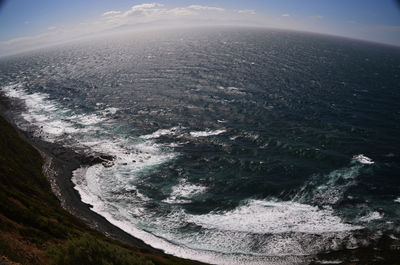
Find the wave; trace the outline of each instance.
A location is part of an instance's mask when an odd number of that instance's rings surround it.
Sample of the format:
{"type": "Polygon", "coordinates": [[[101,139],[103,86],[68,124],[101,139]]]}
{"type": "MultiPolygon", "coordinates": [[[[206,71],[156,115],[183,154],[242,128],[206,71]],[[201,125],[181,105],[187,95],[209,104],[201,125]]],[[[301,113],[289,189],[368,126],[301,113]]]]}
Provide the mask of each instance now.
{"type": "Polygon", "coordinates": [[[119,109],[114,107],[108,107],[110,108],[106,108],[104,111],[104,113],[105,115],[110,114],[114,115],[115,114],[119,111],[119,109]]]}
{"type": "MultiPolygon", "coordinates": [[[[81,196],[83,202],[92,205],[92,210],[103,216],[111,223],[134,236],[141,239],[146,243],[156,248],[163,249],[166,253],[185,258],[198,260],[204,262],[214,264],[278,264],[301,264],[305,261],[303,257],[293,256],[287,256],[283,257],[260,254],[253,255],[245,252],[250,250],[243,248],[251,245],[247,233],[230,234],[207,229],[200,233],[181,233],[178,231],[181,225],[187,225],[192,216],[187,214],[183,211],[173,211],[166,216],[154,217],[154,213],[149,213],[145,208],[146,201],[150,199],[128,191],[136,191],[134,186],[128,186],[126,181],[123,188],[118,181],[114,182],[109,178],[107,183],[100,184],[102,179],[107,179],[101,173],[102,167],[99,165],[88,168],[81,168],[74,171],[73,178],[76,188],[81,196]],[[111,191],[106,195],[100,186],[113,187],[111,191]],[[107,199],[112,196],[116,199],[114,203],[107,199]],[[153,229],[148,228],[148,222],[152,223],[153,229]],[[213,249],[212,245],[219,246],[213,249]],[[118,192],[116,196],[112,191],[118,192]],[[121,193],[121,189],[126,191],[121,193]]],[[[272,252],[278,254],[282,249],[272,252]]],[[[175,190],[181,190],[177,193],[181,193],[182,189],[176,188],[175,190]]],[[[188,194],[193,193],[188,190],[188,194]]]]}
{"type": "MultiPolygon", "coordinates": [[[[106,166],[113,166],[109,169],[101,165],[96,165],[85,170],[89,172],[94,170],[98,175],[111,174],[117,177],[125,177],[130,174],[138,174],[142,171],[157,167],[159,165],[174,158],[177,155],[157,144],[152,142],[126,136],[113,130],[115,122],[111,116],[119,111],[117,108],[109,107],[92,112],[83,113],[82,110],[76,109],[73,110],[63,106],[56,101],[49,98],[49,94],[39,93],[30,93],[25,90],[22,84],[15,84],[1,88],[7,97],[21,99],[25,104],[26,109],[20,115],[26,120],[30,126],[33,125],[38,129],[33,130],[35,135],[51,142],[57,142],[65,146],[73,148],[77,150],[83,150],[87,154],[105,154],[114,158],[113,162],[106,166]]],[[[93,176],[93,174],[87,174],[87,176],[93,176]]],[[[21,125],[23,130],[25,125],[21,125]]],[[[100,195],[96,191],[94,194],[100,195]]],[[[82,183],[81,179],[78,183],[82,183]]]]}
{"type": "MultiPolygon", "coordinates": [[[[280,260],[285,264],[295,264],[304,262],[304,255],[314,254],[322,250],[333,249],[343,241],[352,237],[351,232],[362,227],[343,223],[339,217],[335,216],[332,209],[321,209],[317,207],[291,202],[252,200],[247,201],[234,210],[222,212],[213,212],[201,215],[190,214],[178,209],[172,211],[167,215],[160,216],[146,210],[144,199],[126,192],[118,198],[117,203],[109,203],[105,195],[95,196],[98,191],[97,181],[103,177],[93,168],[87,171],[81,169],[74,172],[75,183],[80,174],[87,175],[82,179],[91,180],[84,185],[78,184],[76,188],[82,196],[82,201],[93,205],[93,210],[103,216],[112,223],[120,228],[154,247],[163,249],[167,253],[182,257],[215,264],[275,264],[280,260]],[[196,231],[187,230],[183,233],[181,229],[188,226],[197,226],[196,231]]],[[[186,194],[190,197],[193,192],[202,192],[203,188],[194,188],[186,184],[186,189],[175,188],[176,193],[186,194]]],[[[108,187],[119,186],[114,183],[107,183],[108,187]]],[[[121,191],[121,187],[114,189],[121,191]]]]}
{"type": "Polygon", "coordinates": [[[226,132],[226,130],[224,129],[220,129],[218,130],[214,130],[198,131],[193,131],[189,133],[192,137],[204,137],[218,135],[226,132]]]}
{"type": "Polygon", "coordinates": [[[245,89],[231,86],[227,87],[220,86],[216,87],[220,90],[221,90],[228,94],[233,94],[244,95],[246,94],[245,89]]]}
{"type": "Polygon", "coordinates": [[[354,247],[353,231],[363,227],[344,223],[341,218],[335,215],[332,209],[323,209],[308,205],[285,201],[247,200],[235,209],[228,211],[219,211],[201,215],[189,214],[182,210],[170,213],[167,217],[163,216],[154,220],[154,228],[151,232],[167,240],[196,250],[230,254],[263,257],[269,256],[274,257],[305,256],[328,250],[332,250],[343,244],[349,247],[354,247]],[[196,227],[196,230],[188,230],[183,227],[196,227]],[[182,234],[181,229],[185,230],[182,234]]]}
{"type": "Polygon", "coordinates": [[[268,234],[276,234],[294,232],[316,234],[321,234],[329,232],[337,232],[355,230],[360,228],[360,227],[342,223],[341,219],[333,214],[333,210],[328,208],[324,209],[319,209],[318,207],[289,201],[278,201],[248,200],[245,204],[238,207],[231,211],[225,212],[216,212],[205,215],[191,216],[190,220],[197,224],[210,229],[217,229],[222,231],[227,230],[231,231],[255,233],[268,234]]]}
{"type": "Polygon", "coordinates": [[[66,108],[60,105],[57,101],[50,99],[49,95],[45,93],[30,93],[25,90],[22,84],[15,84],[2,87],[2,90],[7,97],[11,98],[15,98],[23,101],[26,108],[25,112],[21,113],[21,117],[29,124],[19,124],[22,129],[28,129],[25,127],[33,125],[40,129],[34,130],[34,135],[50,142],[55,142],[59,140],[65,140],[65,135],[68,135],[80,133],[86,133],[90,130],[94,130],[97,128],[90,127],[87,125],[94,125],[109,120],[100,113],[84,114],[78,112],[78,111],[66,108]]]}
{"type": "Polygon", "coordinates": [[[357,155],[353,156],[353,159],[363,164],[365,164],[370,165],[375,163],[372,159],[362,154],[357,155]]]}
{"type": "MultiPolygon", "coordinates": [[[[181,204],[189,202],[193,198],[206,192],[207,188],[200,185],[190,183],[182,179],[173,187],[163,203],[170,206],[166,210],[154,211],[153,200],[142,193],[138,187],[142,176],[175,158],[177,154],[151,140],[166,135],[177,135],[182,128],[176,127],[159,130],[153,133],[134,138],[119,133],[113,130],[116,121],[111,117],[119,111],[115,108],[97,105],[101,109],[91,112],[84,113],[78,109],[70,109],[51,99],[47,93],[28,93],[21,84],[2,87],[2,91],[9,97],[24,100],[26,110],[21,115],[25,121],[41,129],[36,135],[50,141],[59,142],[71,147],[93,153],[102,153],[115,157],[110,167],[99,164],[91,166],[83,166],[73,172],[72,180],[84,203],[92,204],[92,210],[103,216],[113,224],[156,248],[160,248],[173,255],[210,263],[227,264],[274,264],[284,255],[285,261],[290,260],[289,264],[301,263],[304,259],[297,257],[335,248],[343,242],[352,242],[352,231],[363,228],[342,221],[328,205],[332,205],[341,199],[347,188],[352,185],[359,174],[362,167],[373,164],[372,160],[363,155],[354,156],[353,161],[350,167],[334,171],[325,176],[315,176],[304,186],[293,201],[264,200],[246,199],[237,208],[227,211],[215,211],[204,214],[195,214],[184,211],[181,204]]],[[[192,137],[205,137],[223,134],[225,129],[193,131],[188,134],[192,137]]]]}
{"type": "Polygon", "coordinates": [[[359,218],[359,221],[364,222],[370,222],[376,220],[382,219],[383,218],[383,214],[379,212],[375,211],[373,211],[359,218]]]}
{"type": "MultiPolygon", "coordinates": [[[[160,248],[171,254],[186,258],[193,258],[201,261],[222,264],[267,264],[271,257],[284,257],[291,260],[295,265],[296,257],[313,254],[323,251],[335,249],[344,242],[353,248],[357,241],[353,239],[352,231],[364,228],[346,223],[329,207],[319,207],[292,201],[264,200],[247,200],[233,210],[227,211],[216,211],[205,214],[191,214],[178,207],[174,207],[165,214],[154,213],[153,209],[148,209],[145,204],[152,199],[140,195],[134,183],[135,174],[125,175],[118,175],[114,170],[112,178],[106,178],[111,172],[99,165],[88,168],[82,168],[74,172],[74,181],[83,201],[92,205],[94,211],[104,216],[112,223],[156,248],[160,248]],[[187,229],[188,225],[197,229],[187,229]]],[[[168,198],[162,202],[174,205],[189,202],[191,198],[206,191],[205,187],[189,183],[182,178],[178,184],[173,187],[168,198]]]]}
{"type": "Polygon", "coordinates": [[[332,205],[337,203],[342,200],[345,193],[349,188],[357,183],[356,180],[364,166],[373,164],[374,162],[369,158],[361,154],[353,156],[349,167],[347,167],[335,170],[326,175],[315,175],[310,178],[293,198],[293,201],[313,203],[319,205],[332,205]]]}
{"type": "MultiPolygon", "coordinates": [[[[215,211],[205,214],[190,214],[177,205],[189,202],[193,197],[203,193],[208,189],[199,185],[188,183],[185,179],[181,179],[177,185],[173,186],[169,195],[163,202],[175,206],[163,214],[155,213],[152,208],[148,210],[146,203],[153,200],[140,194],[134,183],[135,174],[125,175],[113,171],[114,178],[107,178],[110,172],[99,165],[88,168],[82,168],[74,172],[73,180],[84,202],[93,205],[93,210],[106,218],[112,223],[120,228],[154,247],[163,249],[167,253],[186,258],[199,260],[205,262],[221,264],[276,264],[277,259],[281,259],[284,264],[294,264],[304,262],[303,257],[323,251],[335,250],[344,245],[349,248],[357,247],[357,241],[354,237],[353,232],[364,227],[344,222],[334,211],[331,206],[315,206],[294,201],[264,200],[251,199],[243,201],[238,207],[227,211],[215,211]]],[[[326,183],[335,183],[339,176],[352,179],[358,176],[359,168],[365,165],[354,160],[357,164],[349,168],[334,171],[327,175],[326,183]]],[[[375,216],[366,217],[364,221],[372,220],[375,216]]],[[[313,187],[317,190],[321,190],[321,185],[313,187]]]]}
{"type": "Polygon", "coordinates": [[[204,193],[207,189],[206,187],[198,185],[187,183],[187,181],[185,180],[181,180],[179,184],[173,187],[170,195],[167,199],[163,200],[163,202],[172,203],[187,203],[191,202],[191,198],[197,195],[204,193]]]}
{"type": "Polygon", "coordinates": [[[178,126],[167,129],[160,129],[156,131],[151,134],[144,135],[140,136],[140,138],[147,139],[154,139],[158,138],[162,136],[169,135],[174,135],[178,133],[182,128],[178,126]]]}

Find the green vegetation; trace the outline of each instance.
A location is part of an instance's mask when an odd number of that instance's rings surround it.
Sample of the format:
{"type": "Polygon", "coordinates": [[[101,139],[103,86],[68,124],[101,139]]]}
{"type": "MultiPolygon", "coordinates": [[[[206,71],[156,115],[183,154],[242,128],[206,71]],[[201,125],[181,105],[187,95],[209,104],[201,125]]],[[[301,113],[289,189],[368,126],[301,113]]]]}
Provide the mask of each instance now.
{"type": "Polygon", "coordinates": [[[69,240],[64,245],[52,248],[51,247],[48,253],[52,260],[51,264],[58,265],[65,265],[72,264],[81,265],[90,264],[107,265],[116,264],[127,265],[132,264],[149,265],[153,264],[152,262],[140,257],[132,252],[129,252],[113,245],[99,240],[88,234],[84,234],[82,237],[69,240]]]}
{"type": "Polygon", "coordinates": [[[128,246],[104,236],[100,233],[89,228],[80,220],[63,209],[58,201],[51,191],[50,186],[42,171],[43,161],[38,151],[19,136],[18,132],[0,115],[0,250],[0,260],[8,260],[8,264],[15,262],[22,264],[57,264],[92,265],[131,264],[201,264],[197,262],[177,258],[169,255],[154,253],[146,249],[128,246]]]}

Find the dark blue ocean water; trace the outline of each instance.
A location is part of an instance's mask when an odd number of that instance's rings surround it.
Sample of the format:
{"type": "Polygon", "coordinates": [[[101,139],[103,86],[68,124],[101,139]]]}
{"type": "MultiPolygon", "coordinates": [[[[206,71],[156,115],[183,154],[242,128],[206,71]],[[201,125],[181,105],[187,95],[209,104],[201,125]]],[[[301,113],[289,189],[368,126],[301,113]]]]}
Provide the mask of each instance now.
{"type": "Polygon", "coordinates": [[[197,29],[129,33],[85,41],[8,57],[0,58],[0,78],[1,92],[10,99],[21,102],[21,107],[12,110],[18,126],[47,141],[59,143],[86,154],[105,153],[117,157],[110,168],[103,165],[83,166],[74,172],[73,181],[83,200],[93,205],[93,210],[106,217],[109,221],[154,246],[176,255],[216,263],[262,263],[273,257],[286,257],[293,262],[302,257],[326,251],[358,247],[383,234],[394,236],[399,234],[400,212],[400,48],[340,38],[302,33],[246,28],[197,29]]]}

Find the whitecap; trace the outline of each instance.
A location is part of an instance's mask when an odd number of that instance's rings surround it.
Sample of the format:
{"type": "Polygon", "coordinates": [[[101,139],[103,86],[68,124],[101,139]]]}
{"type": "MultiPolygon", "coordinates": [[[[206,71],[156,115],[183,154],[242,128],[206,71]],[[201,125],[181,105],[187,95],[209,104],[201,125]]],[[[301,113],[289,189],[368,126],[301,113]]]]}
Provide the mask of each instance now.
{"type": "Polygon", "coordinates": [[[370,158],[362,154],[357,155],[353,156],[353,159],[359,162],[359,163],[366,164],[371,165],[369,164],[374,164],[375,162],[370,158]]]}
{"type": "Polygon", "coordinates": [[[119,109],[111,107],[104,110],[93,113],[87,113],[75,114],[76,112],[63,107],[54,100],[49,99],[49,95],[41,93],[29,93],[24,89],[22,84],[4,86],[2,89],[8,97],[18,98],[24,100],[27,110],[21,114],[24,119],[41,129],[34,131],[35,135],[49,141],[60,141],[65,144],[65,134],[70,135],[74,142],[68,144],[79,149],[83,148],[90,153],[103,153],[116,157],[115,164],[125,165],[135,171],[144,169],[155,166],[172,158],[174,154],[166,152],[162,152],[159,145],[148,141],[138,141],[135,139],[120,137],[110,130],[101,126],[110,120],[101,114],[108,113],[116,113],[119,109]]]}
{"type": "Polygon", "coordinates": [[[229,90],[244,90],[241,88],[239,88],[231,86],[226,88],[229,90]]]}
{"type": "Polygon", "coordinates": [[[395,198],[394,202],[400,203],[400,197],[396,199],[395,198]]]}
{"type": "Polygon", "coordinates": [[[320,205],[331,205],[335,204],[341,200],[348,189],[356,183],[355,180],[359,175],[361,169],[363,165],[357,164],[350,167],[335,170],[325,175],[315,175],[311,176],[309,180],[305,183],[299,191],[293,198],[294,201],[303,202],[311,202],[320,205]]]}
{"type": "Polygon", "coordinates": [[[96,114],[82,114],[78,115],[75,115],[68,117],[65,118],[69,120],[86,126],[88,125],[92,125],[100,123],[106,121],[107,119],[96,114]]]}
{"type": "MultiPolygon", "coordinates": [[[[24,90],[22,84],[16,84],[2,87],[2,91],[10,98],[16,98],[22,100],[25,104],[27,110],[21,114],[21,117],[29,123],[36,126],[41,129],[34,132],[35,136],[44,138],[48,141],[53,142],[60,136],[65,134],[74,133],[78,131],[75,126],[61,115],[66,111],[54,101],[49,99],[49,95],[44,93],[29,93],[24,90]]],[[[22,130],[24,125],[20,125],[22,130]]]]}
{"type": "Polygon", "coordinates": [[[237,138],[241,136],[238,135],[236,135],[229,138],[229,139],[233,141],[237,139],[237,138]]]}
{"type": "Polygon", "coordinates": [[[353,156],[352,160],[350,163],[351,166],[331,171],[330,173],[322,176],[320,175],[314,175],[308,180],[294,197],[293,200],[300,202],[311,202],[320,205],[332,205],[338,203],[343,197],[345,193],[349,188],[357,183],[356,179],[360,174],[362,168],[374,163],[371,159],[361,154],[353,156]]]}
{"type": "Polygon", "coordinates": [[[219,86],[217,88],[224,91],[225,92],[229,94],[237,94],[241,95],[246,94],[246,93],[243,88],[240,88],[232,86],[227,87],[219,86]]]}
{"type": "MultiPolygon", "coordinates": [[[[199,225],[204,229],[203,234],[181,234],[167,229],[154,231],[155,236],[137,227],[138,221],[131,218],[146,218],[144,202],[150,200],[136,188],[134,181],[146,170],[152,169],[174,158],[176,154],[163,149],[152,141],[144,141],[152,137],[137,139],[120,137],[109,130],[96,126],[107,120],[99,115],[106,112],[75,117],[67,116],[61,106],[49,99],[48,95],[39,93],[29,94],[15,85],[9,92],[9,97],[14,96],[25,100],[28,110],[24,115],[26,119],[43,126],[43,130],[55,136],[63,134],[71,128],[70,134],[75,133],[76,144],[95,153],[104,153],[115,156],[114,166],[106,168],[100,164],[89,167],[84,167],[74,171],[72,180],[83,201],[92,205],[92,210],[102,215],[112,223],[156,248],[164,249],[167,253],[186,258],[195,259],[210,263],[227,264],[268,264],[269,255],[300,255],[312,253],[326,245],[317,240],[309,247],[304,243],[311,233],[321,235],[321,240],[340,240],[347,235],[345,232],[360,228],[342,222],[340,218],[334,215],[333,210],[320,208],[295,202],[285,202],[250,200],[230,211],[216,212],[200,215],[189,214],[184,212],[172,213],[168,216],[162,216],[162,228],[175,227],[183,221],[199,225]],[[259,249],[252,249],[253,236],[269,234],[259,249]],[[93,133],[78,134],[83,130],[81,126],[93,126],[93,133]],[[281,228],[273,222],[282,222],[281,228]],[[100,135],[96,133],[96,129],[103,131],[100,135]],[[222,223],[215,222],[218,217],[222,223]],[[335,235],[325,236],[331,232],[335,235]],[[130,191],[122,194],[121,191],[130,191]],[[170,242],[188,246],[177,245],[170,242]],[[50,127],[45,127],[46,122],[50,127]],[[81,125],[76,128],[77,123],[81,125]]],[[[205,187],[188,183],[183,181],[173,188],[169,199],[172,201],[187,200],[205,191],[205,187]]],[[[190,132],[191,137],[203,137],[222,134],[227,131],[222,129],[190,132]]],[[[295,257],[290,264],[300,262],[295,257]]],[[[271,263],[275,264],[278,258],[274,257],[271,263]]],[[[111,114],[118,111],[105,111],[111,114]]],[[[153,220],[140,219],[144,222],[153,220]]]]}
{"type": "Polygon", "coordinates": [[[119,110],[118,108],[113,107],[109,107],[105,109],[104,110],[103,115],[112,114],[112,115],[116,114],[119,110]]]}
{"type": "Polygon", "coordinates": [[[204,137],[218,135],[226,132],[226,130],[224,129],[221,129],[217,130],[212,130],[200,131],[196,131],[190,132],[190,135],[193,137],[204,137]]]}
{"type": "Polygon", "coordinates": [[[359,221],[364,222],[370,222],[376,220],[382,219],[383,218],[383,214],[376,211],[373,211],[359,218],[359,221]]]}
{"type": "Polygon", "coordinates": [[[168,129],[160,129],[150,134],[140,136],[140,138],[147,139],[155,139],[165,135],[174,135],[179,132],[181,128],[176,126],[168,129]]]}
{"type": "MultiPolygon", "coordinates": [[[[89,188],[90,184],[84,183],[87,185],[80,185],[74,186],[81,196],[83,202],[87,203],[92,205],[92,210],[106,218],[109,222],[134,236],[141,239],[146,243],[158,249],[163,249],[165,253],[184,258],[197,260],[208,263],[217,264],[228,264],[232,265],[247,264],[261,265],[264,264],[275,264],[282,262],[282,264],[300,264],[304,263],[304,258],[300,257],[285,257],[281,259],[280,257],[260,256],[247,255],[238,253],[234,255],[227,253],[188,248],[179,244],[175,244],[170,241],[166,240],[160,236],[155,235],[137,227],[134,220],[131,220],[132,216],[136,216],[140,217],[145,214],[143,208],[141,208],[140,201],[136,203],[133,211],[126,207],[107,205],[105,201],[96,196],[97,188],[93,187],[89,188]]],[[[97,177],[98,173],[93,174],[89,172],[89,177],[86,169],[79,169],[74,172],[73,183],[83,183],[88,179],[97,177]]],[[[162,227],[169,225],[168,220],[164,219],[159,222],[162,227]]],[[[179,214],[175,214],[175,219],[178,220],[185,217],[179,214]]],[[[230,238],[229,242],[232,242],[232,238],[230,238]]]]}
{"type": "Polygon", "coordinates": [[[343,264],[343,261],[339,260],[317,260],[317,262],[316,260],[317,264],[326,264],[330,265],[335,264],[343,264]]]}

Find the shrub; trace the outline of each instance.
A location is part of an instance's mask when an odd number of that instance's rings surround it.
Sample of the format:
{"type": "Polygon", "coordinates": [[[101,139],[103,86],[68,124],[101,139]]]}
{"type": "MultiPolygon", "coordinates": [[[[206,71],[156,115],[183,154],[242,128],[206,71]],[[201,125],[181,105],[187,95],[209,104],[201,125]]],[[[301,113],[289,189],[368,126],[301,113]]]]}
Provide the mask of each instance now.
{"type": "Polygon", "coordinates": [[[49,249],[48,255],[51,260],[50,264],[59,265],[125,265],[138,264],[149,265],[153,263],[127,250],[108,243],[102,240],[100,240],[88,234],[85,234],[79,238],[74,238],[67,241],[64,244],[55,246],[49,249]]]}

